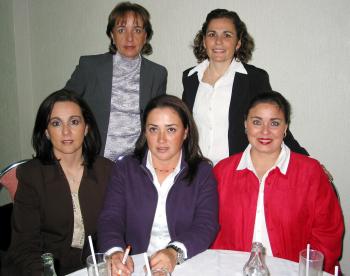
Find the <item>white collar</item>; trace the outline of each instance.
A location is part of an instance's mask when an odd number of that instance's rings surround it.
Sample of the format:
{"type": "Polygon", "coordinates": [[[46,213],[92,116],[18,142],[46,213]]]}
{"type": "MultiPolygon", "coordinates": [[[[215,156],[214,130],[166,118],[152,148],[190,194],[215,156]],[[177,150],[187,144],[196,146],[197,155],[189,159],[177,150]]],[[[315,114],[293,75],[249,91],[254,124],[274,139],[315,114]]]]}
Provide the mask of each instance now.
{"type": "MultiPolygon", "coordinates": [[[[287,171],[290,159],[290,154],[291,152],[289,148],[283,142],[281,146],[281,151],[277,160],[274,165],[270,170],[274,169],[274,168],[278,167],[281,172],[281,173],[285,175],[287,171]]],[[[250,143],[243,153],[240,161],[238,165],[236,170],[242,170],[247,169],[252,171],[255,172],[255,169],[252,162],[250,153],[251,147],[250,143]]]]}
{"type": "MultiPolygon", "coordinates": [[[[235,72],[241,73],[243,74],[247,74],[247,72],[245,68],[241,62],[236,60],[237,59],[233,59],[230,65],[227,70],[226,69],[225,75],[228,74],[235,72]]],[[[197,72],[198,74],[199,79],[202,79],[204,72],[209,65],[209,61],[210,60],[206,59],[193,68],[189,71],[188,76],[190,76],[197,72]]]]}

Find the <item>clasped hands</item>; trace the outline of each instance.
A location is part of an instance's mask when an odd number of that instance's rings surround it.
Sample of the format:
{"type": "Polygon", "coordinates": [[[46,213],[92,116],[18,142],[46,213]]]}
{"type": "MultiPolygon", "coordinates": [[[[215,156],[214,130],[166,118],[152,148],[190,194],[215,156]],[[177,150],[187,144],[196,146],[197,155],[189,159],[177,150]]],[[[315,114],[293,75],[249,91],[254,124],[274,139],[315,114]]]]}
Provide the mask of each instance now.
{"type": "MultiPolygon", "coordinates": [[[[170,248],[166,248],[158,251],[150,257],[150,265],[151,269],[165,269],[170,272],[174,270],[177,260],[177,253],[174,249],[170,248]]],[[[120,276],[119,271],[121,271],[123,275],[131,275],[134,270],[134,263],[132,257],[128,256],[125,264],[122,263],[124,252],[118,251],[110,255],[112,276],[120,276]]]]}

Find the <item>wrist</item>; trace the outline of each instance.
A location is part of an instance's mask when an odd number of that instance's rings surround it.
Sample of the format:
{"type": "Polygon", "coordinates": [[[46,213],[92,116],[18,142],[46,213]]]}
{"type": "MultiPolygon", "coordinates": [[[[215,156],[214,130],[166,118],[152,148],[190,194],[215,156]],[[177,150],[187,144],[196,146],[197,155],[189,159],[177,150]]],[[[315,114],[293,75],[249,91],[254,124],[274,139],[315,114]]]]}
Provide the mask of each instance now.
{"type": "Polygon", "coordinates": [[[110,257],[116,253],[121,252],[123,252],[123,248],[121,247],[113,247],[111,248],[104,253],[107,258],[107,256],[110,257]]]}
{"type": "Polygon", "coordinates": [[[172,244],[165,247],[168,249],[170,249],[175,252],[176,262],[176,264],[182,264],[184,261],[184,253],[182,249],[172,244]]]}

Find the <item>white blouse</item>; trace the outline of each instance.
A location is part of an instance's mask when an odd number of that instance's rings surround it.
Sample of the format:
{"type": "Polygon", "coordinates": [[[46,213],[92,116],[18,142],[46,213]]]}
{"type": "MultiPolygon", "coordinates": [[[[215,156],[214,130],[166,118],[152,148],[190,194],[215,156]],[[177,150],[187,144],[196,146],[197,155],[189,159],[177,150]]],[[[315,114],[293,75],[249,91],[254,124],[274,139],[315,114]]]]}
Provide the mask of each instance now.
{"type": "Polygon", "coordinates": [[[229,128],[229,111],[231,99],[232,89],[236,72],[247,74],[246,70],[241,62],[234,60],[232,62],[223,76],[217,80],[213,87],[211,85],[202,81],[203,76],[205,71],[209,65],[209,61],[205,60],[190,71],[189,76],[196,72],[198,72],[199,85],[194,104],[193,111],[193,115],[197,125],[199,134],[199,144],[203,154],[215,164],[221,160],[229,156],[228,130],[229,128]]]}

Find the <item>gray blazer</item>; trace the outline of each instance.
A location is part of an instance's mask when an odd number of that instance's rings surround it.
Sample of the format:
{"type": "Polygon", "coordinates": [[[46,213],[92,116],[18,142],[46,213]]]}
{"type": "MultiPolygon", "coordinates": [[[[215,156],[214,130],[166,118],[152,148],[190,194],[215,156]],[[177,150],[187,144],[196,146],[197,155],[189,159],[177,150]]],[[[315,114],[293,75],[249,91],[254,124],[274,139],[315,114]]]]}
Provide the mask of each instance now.
{"type": "MultiPolygon", "coordinates": [[[[111,99],[113,64],[113,55],[109,53],[87,56],[80,57],[79,63],[76,68],[71,77],[66,84],[65,89],[77,92],[82,95],[89,105],[95,115],[101,136],[102,143],[101,154],[103,154],[106,141],[109,122],[111,99]]],[[[150,99],[162,94],[166,94],[167,72],[166,68],[147,59],[142,57],[140,76],[140,114],[142,115],[143,111],[150,99]]]]}

